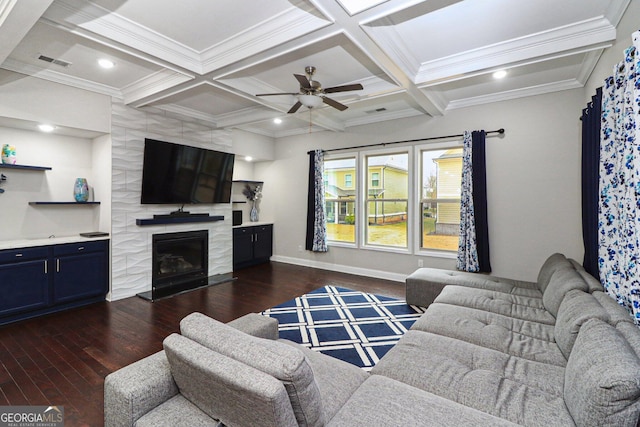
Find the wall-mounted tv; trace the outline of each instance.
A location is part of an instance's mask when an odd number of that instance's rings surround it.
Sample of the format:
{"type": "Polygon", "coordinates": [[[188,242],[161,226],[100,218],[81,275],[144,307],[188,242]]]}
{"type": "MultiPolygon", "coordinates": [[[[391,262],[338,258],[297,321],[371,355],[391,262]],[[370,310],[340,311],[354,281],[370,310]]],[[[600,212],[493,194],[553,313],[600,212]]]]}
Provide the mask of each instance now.
{"type": "Polygon", "coordinates": [[[234,158],[234,154],[155,140],[146,138],[145,140],[141,197],[141,204],[179,204],[230,203],[234,158]]]}

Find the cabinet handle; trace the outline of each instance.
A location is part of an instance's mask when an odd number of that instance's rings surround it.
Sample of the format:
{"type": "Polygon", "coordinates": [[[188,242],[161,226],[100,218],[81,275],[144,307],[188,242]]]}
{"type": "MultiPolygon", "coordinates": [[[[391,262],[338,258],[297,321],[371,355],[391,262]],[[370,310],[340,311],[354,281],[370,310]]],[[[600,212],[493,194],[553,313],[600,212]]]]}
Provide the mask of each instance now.
{"type": "Polygon", "coordinates": [[[60,272],[60,260],[58,259],[56,259],[56,272],[60,272]]]}
{"type": "Polygon", "coordinates": [[[15,257],[21,257],[24,255],[22,253],[19,253],[15,254],[15,257]]]}
{"type": "Polygon", "coordinates": [[[85,249],[84,247],[79,247],[78,250],[81,251],[85,249]]]}
{"type": "Polygon", "coordinates": [[[44,274],[48,274],[48,264],[46,260],[44,262],[44,274]]]}
{"type": "Polygon", "coordinates": [[[258,240],[258,234],[255,234],[255,242],[259,241],[258,240]]]}

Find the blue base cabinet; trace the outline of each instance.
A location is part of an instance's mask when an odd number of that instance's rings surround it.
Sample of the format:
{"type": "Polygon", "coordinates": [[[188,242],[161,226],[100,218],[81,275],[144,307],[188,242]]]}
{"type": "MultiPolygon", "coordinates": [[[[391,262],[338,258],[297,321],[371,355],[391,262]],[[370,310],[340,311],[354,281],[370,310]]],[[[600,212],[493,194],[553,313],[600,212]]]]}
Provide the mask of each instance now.
{"type": "Polygon", "coordinates": [[[30,248],[4,250],[0,251],[0,325],[53,312],[104,300],[108,290],[108,240],[64,244],[30,248]]]}

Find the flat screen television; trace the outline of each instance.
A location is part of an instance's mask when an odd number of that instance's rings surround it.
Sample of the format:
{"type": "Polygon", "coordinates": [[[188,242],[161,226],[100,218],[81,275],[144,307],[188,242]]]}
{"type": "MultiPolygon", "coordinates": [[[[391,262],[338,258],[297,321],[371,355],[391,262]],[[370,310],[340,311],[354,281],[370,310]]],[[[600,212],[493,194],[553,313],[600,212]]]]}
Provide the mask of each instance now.
{"type": "Polygon", "coordinates": [[[234,158],[234,154],[155,140],[145,138],[141,199],[141,204],[177,204],[230,203],[234,158]]]}

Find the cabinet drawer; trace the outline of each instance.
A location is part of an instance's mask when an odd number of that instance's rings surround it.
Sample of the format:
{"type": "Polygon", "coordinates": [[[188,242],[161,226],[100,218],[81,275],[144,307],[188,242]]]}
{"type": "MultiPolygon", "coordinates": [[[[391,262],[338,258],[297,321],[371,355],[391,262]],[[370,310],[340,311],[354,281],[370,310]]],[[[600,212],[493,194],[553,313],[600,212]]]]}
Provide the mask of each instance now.
{"type": "Polygon", "coordinates": [[[83,242],[73,243],[58,245],[54,246],[53,252],[55,256],[68,255],[89,252],[104,251],[106,248],[107,241],[94,241],[90,242],[83,242]]]}
{"type": "Polygon", "coordinates": [[[4,250],[0,251],[0,263],[15,262],[37,259],[47,258],[48,252],[48,247],[35,247],[33,248],[28,248],[14,249],[4,250]]]}
{"type": "Polygon", "coordinates": [[[240,236],[249,234],[253,231],[253,227],[243,227],[241,228],[234,228],[233,231],[233,235],[236,236],[240,236]]]}

